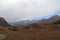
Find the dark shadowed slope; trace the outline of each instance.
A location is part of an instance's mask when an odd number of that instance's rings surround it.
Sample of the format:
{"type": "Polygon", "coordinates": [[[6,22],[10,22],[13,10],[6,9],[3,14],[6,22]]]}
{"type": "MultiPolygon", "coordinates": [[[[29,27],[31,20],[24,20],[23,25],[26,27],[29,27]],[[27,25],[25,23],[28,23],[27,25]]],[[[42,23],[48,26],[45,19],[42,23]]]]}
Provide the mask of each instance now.
{"type": "Polygon", "coordinates": [[[7,27],[8,26],[12,26],[8,24],[6,20],[2,17],[0,17],[0,26],[7,27]]]}

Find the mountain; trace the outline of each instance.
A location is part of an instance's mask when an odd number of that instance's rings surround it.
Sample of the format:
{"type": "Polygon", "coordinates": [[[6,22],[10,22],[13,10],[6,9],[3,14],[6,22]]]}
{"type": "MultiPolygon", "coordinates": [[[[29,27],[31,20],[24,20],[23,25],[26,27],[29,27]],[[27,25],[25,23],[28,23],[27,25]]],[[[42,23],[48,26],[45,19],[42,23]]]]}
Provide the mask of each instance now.
{"type": "Polygon", "coordinates": [[[3,27],[12,26],[8,24],[6,20],[2,17],[0,17],[0,27],[3,26],[3,27]]]}
{"type": "Polygon", "coordinates": [[[29,20],[20,20],[22,21],[13,22],[9,22],[10,25],[15,26],[27,26],[28,25],[36,22],[36,20],[31,20],[33,21],[29,20]]]}
{"type": "Polygon", "coordinates": [[[55,28],[59,29],[60,27],[60,16],[54,15],[56,16],[53,16],[47,19],[38,20],[38,21],[29,25],[25,27],[25,29],[30,28],[43,28],[47,27],[48,28],[52,28],[57,29],[55,28]]]}
{"type": "Polygon", "coordinates": [[[53,16],[47,19],[42,19],[41,21],[40,17],[38,20],[26,20],[28,19],[19,21],[16,22],[13,22],[9,23],[10,25],[15,26],[26,26],[34,23],[39,24],[47,24],[60,20],[60,16],[56,15],[54,16],[53,16]],[[40,20],[39,21],[39,19],[40,19],[40,20]]]}
{"type": "Polygon", "coordinates": [[[4,30],[7,29],[15,31],[17,31],[17,28],[16,27],[9,24],[8,23],[3,17],[0,17],[0,30],[4,30]]]}
{"type": "Polygon", "coordinates": [[[38,21],[37,24],[47,24],[58,21],[60,20],[60,16],[56,15],[54,16],[53,16],[47,19],[43,19],[38,21]]]}
{"type": "Polygon", "coordinates": [[[35,20],[40,18],[32,17],[28,17],[26,18],[20,19],[15,22],[8,22],[10,25],[15,26],[26,26],[33,23],[37,22],[37,20],[35,20]]]}

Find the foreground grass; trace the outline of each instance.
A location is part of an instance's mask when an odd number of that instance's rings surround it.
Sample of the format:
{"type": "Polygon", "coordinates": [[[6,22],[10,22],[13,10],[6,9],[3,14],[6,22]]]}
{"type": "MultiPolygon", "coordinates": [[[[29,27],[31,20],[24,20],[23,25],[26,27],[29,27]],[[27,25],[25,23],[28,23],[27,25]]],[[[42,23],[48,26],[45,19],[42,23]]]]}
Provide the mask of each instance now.
{"type": "Polygon", "coordinates": [[[21,29],[17,31],[14,31],[6,29],[2,29],[0,30],[0,34],[4,34],[7,35],[4,40],[60,40],[60,30],[48,28],[49,27],[45,28],[41,28],[43,29],[35,28],[25,29],[21,29]]]}
{"type": "Polygon", "coordinates": [[[31,30],[22,30],[14,32],[12,31],[9,33],[5,40],[60,40],[60,30],[42,30],[38,29],[35,29],[31,30]]]}

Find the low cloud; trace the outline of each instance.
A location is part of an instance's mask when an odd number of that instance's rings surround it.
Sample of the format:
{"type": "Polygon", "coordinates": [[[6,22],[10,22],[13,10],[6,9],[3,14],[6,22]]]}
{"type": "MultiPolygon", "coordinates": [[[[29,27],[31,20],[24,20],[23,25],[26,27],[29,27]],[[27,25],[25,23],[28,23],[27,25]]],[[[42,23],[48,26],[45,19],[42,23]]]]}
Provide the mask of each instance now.
{"type": "Polygon", "coordinates": [[[43,16],[55,14],[54,12],[57,12],[55,11],[60,10],[60,0],[0,0],[0,16],[1,16],[5,17],[7,21],[11,21],[9,20],[13,21],[17,21],[16,20],[28,17],[35,16],[40,16],[45,17],[43,16]]]}

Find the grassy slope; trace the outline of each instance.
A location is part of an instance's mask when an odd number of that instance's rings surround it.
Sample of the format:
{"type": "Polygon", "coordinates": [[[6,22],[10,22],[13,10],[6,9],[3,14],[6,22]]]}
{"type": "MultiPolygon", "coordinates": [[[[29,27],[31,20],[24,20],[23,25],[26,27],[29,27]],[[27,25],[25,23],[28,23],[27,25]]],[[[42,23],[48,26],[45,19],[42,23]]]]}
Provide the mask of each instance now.
{"type": "Polygon", "coordinates": [[[21,29],[17,31],[7,30],[9,29],[0,29],[0,33],[2,34],[6,34],[8,36],[4,39],[7,40],[60,40],[60,30],[54,29],[56,30],[52,29],[52,27],[48,25],[49,26],[45,26],[44,24],[45,28],[40,28],[42,29],[36,28],[25,29],[21,29]],[[50,27],[51,27],[51,28],[50,29],[50,27]]]}

